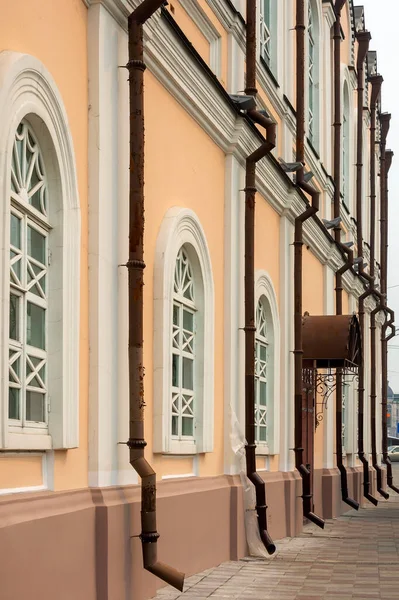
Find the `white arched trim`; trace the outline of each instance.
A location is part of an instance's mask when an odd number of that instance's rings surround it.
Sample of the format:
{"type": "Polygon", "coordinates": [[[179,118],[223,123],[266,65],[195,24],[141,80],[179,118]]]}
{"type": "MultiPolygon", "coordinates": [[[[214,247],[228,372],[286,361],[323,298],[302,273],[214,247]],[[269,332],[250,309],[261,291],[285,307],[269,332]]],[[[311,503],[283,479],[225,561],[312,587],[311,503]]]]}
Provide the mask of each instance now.
{"type": "Polygon", "coordinates": [[[2,304],[2,310],[0,326],[0,354],[2,358],[0,368],[1,394],[0,432],[0,448],[20,449],[72,448],[78,446],[79,430],[79,328],[80,302],[80,213],[74,150],[66,113],[61,96],[51,75],[40,61],[31,56],[10,51],[2,51],[0,57],[0,193],[4,201],[0,215],[1,257],[0,297],[2,304]],[[58,200],[59,219],[62,230],[58,233],[63,245],[55,250],[60,259],[60,267],[57,297],[59,304],[56,317],[59,335],[52,361],[56,367],[49,376],[53,381],[53,388],[57,392],[50,397],[49,435],[17,434],[10,432],[8,425],[8,408],[7,397],[8,367],[6,359],[8,355],[9,289],[9,247],[10,183],[11,155],[15,132],[22,119],[27,119],[40,130],[38,137],[42,147],[45,162],[49,162],[53,188],[58,200]]]}
{"type": "Polygon", "coordinates": [[[194,212],[186,208],[174,207],[168,210],[162,222],[156,245],[154,272],[154,394],[153,398],[154,414],[154,452],[180,454],[190,454],[202,452],[209,452],[213,451],[214,423],[214,287],[210,255],[204,232],[198,218],[194,212]],[[171,437],[171,363],[172,329],[173,285],[176,259],[179,249],[184,245],[187,250],[192,263],[197,262],[197,268],[194,267],[194,277],[203,291],[203,334],[201,346],[196,353],[202,366],[202,372],[199,402],[201,406],[197,419],[196,442],[174,441],[171,437]]]}
{"type": "MultiPolygon", "coordinates": [[[[353,202],[353,181],[355,181],[355,173],[356,169],[355,165],[356,161],[355,157],[356,125],[356,121],[354,112],[353,93],[353,87],[351,74],[347,65],[341,63],[342,99],[342,114],[343,116],[345,110],[347,110],[348,127],[347,128],[349,136],[348,143],[348,155],[347,159],[348,177],[348,187],[346,197],[346,202],[352,216],[355,212],[353,202]],[[347,98],[347,107],[346,105],[345,98],[347,98]]],[[[344,120],[342,116],[342,125],[344,124],[344,120]]]]}
{"type": "Polygon", "coordinates": [[[268,273],[263,270],[257,270],[255,274],[255,308],[262,297],[266,300],[268,316],[268,327],[272,326],[273,346],[272,366],[271,372],[268,376],[268,384],[270,393],[268,393],[268,444],[257,444],[257,453],[274,455],[279,454],[280,408],[280,323],[277,298],[272,281],[268,273]]]}

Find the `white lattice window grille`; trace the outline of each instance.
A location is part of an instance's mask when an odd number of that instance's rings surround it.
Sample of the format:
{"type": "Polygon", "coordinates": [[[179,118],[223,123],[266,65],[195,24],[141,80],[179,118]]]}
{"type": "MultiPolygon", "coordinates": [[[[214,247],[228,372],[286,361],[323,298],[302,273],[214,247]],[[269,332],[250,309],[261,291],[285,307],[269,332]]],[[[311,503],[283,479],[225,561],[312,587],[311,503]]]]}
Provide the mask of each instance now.
{"type": "Polygon", "coordinates": [[[346,163],[348,150],[347,145],[347,135],[348,133],[347,128],[348,126],[346,114],[344,112],[343,117],[343,124],[342,133],[343,137],[342,144],[342,194],[345,201],[347,194],[347,176],[348,176],[346,163]]]}
{"type": "Polygon", "coordinates": [[[269,67],[271,67],[272,55],[271,27],[271,0],[261,0],[260,7],[260,54],[263,59],[269,67]]]}
{"type": "Polygon", "coordinates": [[[196,310],[193,271],[188,256],[182,247],[177,255],[174,277],[172,340],[172,397],[171,430],[172,438],[177,439],[187,438],[194,439],[195,431],[195,319],[196,310]]]}
{"type": "Polygon", "coordinates": [[[39,146],[33,132],[27,122],[22,121],[16,132],[12,155],[11,180],[10,241],[10,295],[9,328],[9,425],[16,427],[31,427],[47,429],[47,323],[48,301],[48,236],[51,228],[48,217],[48,200],[46,176],[39,146]]]}
{"type": "Polygon", "coordinates": [[[255,425],[256,429],[255,434],[256,442],[266,444],[268,440],[267,410],[268,406],[268,360],[269,346],[267,334],[267,326],[266,313],[263,301],[261,298],[258,302],[256,312],[256,328],[255,351],[255,425]]]}
{"type": "Polygon", "coordinates": [[[342,385],[342,447],[344,454],[347,446],[347,425],[348,417],[347,406],[349,390],[349,385],[344,383],[342,385]]]}
{"type": "Polygon", "coordinates": [[[310,0],[309,0],[308,7],[308,130],[309,140],[314,144],[315,98],[315,38],[314,25],[313,12],[310,0]]]}
{"type": "Polygon", "coordinates": [[[343,115],[342,138],[342,193],[344,200],[349,208],[349,188],[350,150],[349,110],[349,94],[347,85],[344,85],[343,98],[343,115]]]}

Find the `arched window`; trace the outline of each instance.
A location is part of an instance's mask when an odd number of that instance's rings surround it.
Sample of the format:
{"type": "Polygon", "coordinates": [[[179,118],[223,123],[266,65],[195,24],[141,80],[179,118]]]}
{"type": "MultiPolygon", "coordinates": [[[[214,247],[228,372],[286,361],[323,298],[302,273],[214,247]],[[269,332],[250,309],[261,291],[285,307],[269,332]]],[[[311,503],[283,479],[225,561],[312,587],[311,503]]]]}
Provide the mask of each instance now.
{"type": "Polygon", "coordinates": [[[313,0],[308,0],[308,139],[317,150],[319,145],[319,55],[320,51],[319,36],[319,26],[317,10],[313,0]]]}
{"type": "Polygon", "coordinates": [[[267,325],[265,305],[266,300],[263,296],[258,302],[256,313],[256,331],[255,354],[255,417],[256,433],[255,437],[257,443],[267,443],[268,439],[267,432],[268,383],[268,365],[269,353],[273,351],[269,346],[267,334],[267,325]]]}
{"type": "Polygon", "coordinates": [[[350,197],[349,182],[350,158],[350,111],[348,87],[345,83],[343,94],[343,111],[342,134],[342,184],[341,188],[344,201],[349,209],[349,201],[350,197]]]}
{"type": "Polygon", "coordinates": [[[174,278],[173,309],[172,338],[172,388],[171,435],[178,440],[184,437],[194,438],[195,426],[195,370],[196,365],[195,354],[196,313],[194,279],[191,265],[186,251],[182,247],[177,255],[174,278]]]}
{"type": "Polygon", "coordinates": [[[31,427],[41,426],[47,428],[47,419],[48,323],[49,255],[49,235],[51,228],[48,211],[48,194],[45,168],[39,146],[32,129],[25,119],[19,125],[15,135],[12,155],[11,178],[10,241],[9,362],[9,419],[12,424],[31,427]]]}
{"type": "Polygon", "coordinates": [[[257,446],[257,454],[279,454],[280,376],[280,329],[277,299],[271,279],[265,271],[257,271],[256,276],[256,286],[255,290],[256,310],[255,364],[255,435],[257,446]]]}
{"type": "Polygon", "coordinates": [[[170,209],[165,216],[157,239],[154,280],[154,451],[175,454],[191,454],[213,451],[214,396],[214,293],[212,272],[209,252],[204,233],[197,217],[191,210],[175,207],[170,209]]]}
{"type": "Polygon", "coordinates": [[[0,54],[0,174],[0,194],[4,201],[0,221],[0,230],[3,236],[0,275],[0,295],[3,311],[0,321],[0,379],[2,383],[0,419],[0,447],[12,450],[41,450],[78,447],[79,438],[79,347],[80,283],[80,212],[76,170],[72,139],[62,99],[52,78],[42,63],[31,56],[3,50],[0,54]]]}
{"type": "Polygon", "coordinates": [[[277,76],[277,28],[278,18],[277,11],[278,9],[276,0],[260,0],[259,15],[259,20],[260,30],[259,34],[260,46],[260,55],[262,59],[275,76],[277,76]]]}

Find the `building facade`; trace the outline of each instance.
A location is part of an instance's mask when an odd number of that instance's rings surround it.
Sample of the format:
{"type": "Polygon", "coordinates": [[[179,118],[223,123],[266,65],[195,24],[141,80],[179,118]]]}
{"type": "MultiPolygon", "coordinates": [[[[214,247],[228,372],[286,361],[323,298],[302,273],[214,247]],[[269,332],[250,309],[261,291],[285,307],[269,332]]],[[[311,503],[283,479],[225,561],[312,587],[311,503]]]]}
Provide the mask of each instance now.
{"type": "MultiPolygon", "coordinates": [[[[29,16],[20,0],[2,10],[0,66],[0,178],[4,209],[1,214],[2,260],[1,380],[3,388],[0,422],[0,530],[2,598],[83,599],[150,599],[162,582],[143,569],[140,538],[140,480],[129,462],[128,276],[129,234],[129,156],[128,16],[142,0],[41,0],[29,16]]],[[[144,385],[146,458],[157,473],[158,557],[189,575],[250,552],[265,555],[257,531],[253,490],[245,474],[245,213],[246,158],[264,141],[263,132],[239,105],[246,86],[246,3],[242,0],[173,0],[156,11],[144,25],[145,205],[144,256],[144,385]]],[[[302,480],[295,466],[294,347],[294,223],[310,201],[297,184],[297,89],[296,2],[292,0],[258,0],[256,24],[257,110],[264,110],[276,126],[276,147],[256,166],[255,269],[255,410],[256,468],[266,486],[268,530],[274,541],[300,533],[303,525],[302,480]]],[[[363,144],[360,216],[358,198],[358,70],[359,34],[365,30],[364,12],[348,1],[342,5],[340,36],[340,220],[334,224],[334,25],[337,13],[331,1],[305,0],[305,172],[314,174],[311,183],[320,196],[319,214],[303,223],[302,314],[335,315],[335,276],[346,260],[333,235],[340,226],[342,243],[354,249],[368,275],[372,264],[376,289],[380,291],[380,183],[375,173],[375,225],[372,221],[370,163],[373,153],[377,166],[382,158],[381,145],[371,146],[373,88],[368,79],[377,73],[376,53],[369,51],[364,62],[363,144]],[[363,249],[357,242],[359,217],[363,227],[363,249]]],[[[336,372],[326,365],[308,410],[306,439],[312,456],[312,489],[315,514],[330,519],[346,511],[336,459],[336,372]]],[[[364,451],[370,465],[371,493],[378,497],[372,450],[374,413],[379,465],[383,451],[381,402],[382,350],[377,343],[374,360],[377,385],[373,403],[370,333],[371,314],[375,314],[378,341],[386,320],[374,296],[366,296],[363,337],[364,377],[364,451]]],[[[342,383],[342,450],[351,498],[362,503],[362,465],[358,457],[358,385],[356,368],[342,383]]],[[[353,265],[343,274],[342,315],[357,313],[368,282],[353,265]]],[[[377,118],[377,140],[381,141],[381,126],[377,118]]]]}

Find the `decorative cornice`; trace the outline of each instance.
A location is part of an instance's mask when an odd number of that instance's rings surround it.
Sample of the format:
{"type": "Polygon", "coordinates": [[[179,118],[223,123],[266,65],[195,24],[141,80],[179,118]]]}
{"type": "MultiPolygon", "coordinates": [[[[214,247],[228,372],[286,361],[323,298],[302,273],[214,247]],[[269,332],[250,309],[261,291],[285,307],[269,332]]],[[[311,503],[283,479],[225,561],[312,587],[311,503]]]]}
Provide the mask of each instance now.
{"type": "MultiPolygon", "coordinates": [[[[178,33],[159,12],[146,25],[144,35],[146,64],[151,72],[219,147],[227,154],[233,154],[242,166],[245,166],[246,156],[259,146],[260,139],[255,129],[244,119],[238,116],[228,99],[227,95],[206,70],[200,60],[183,45],[182,38],[178,33]]],[[[292,223],[305,207],[303,197],[279,167],[274,158],[270,157],[257,164],[257,185],[259,192],[270,204],[279,215],[285,214],[292,223]]],[[[313,218],[304,223],[304,241],[322,264],[329,264],[334,270],[342,266],[342,257],[333,243],[313,218]]],[[[128,15],[141,0],[88,0],[89,5],[102,4],[116,19],[126,31],[128,15]]],[[[213,0],[206,0],[226,28],[234,25],[236,32],[245,33],[245,27],[240,17],[223,3],[213,0]]],[[[295,120],[276,91],[267,80],[267,75],[262,76],[259,68],[260,83],[273,93],[272,102],[291,132],[295,135],[295,120]]],[[[312,152],[306,148],[306,160],[321,187],[331,198],[334,192],[331,181],[312,152]]],[[[345,289],[362,293],[364,289],[359,279],[348,272],[344,278],[345,289]]]]}

